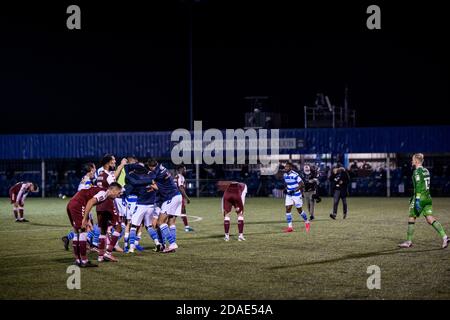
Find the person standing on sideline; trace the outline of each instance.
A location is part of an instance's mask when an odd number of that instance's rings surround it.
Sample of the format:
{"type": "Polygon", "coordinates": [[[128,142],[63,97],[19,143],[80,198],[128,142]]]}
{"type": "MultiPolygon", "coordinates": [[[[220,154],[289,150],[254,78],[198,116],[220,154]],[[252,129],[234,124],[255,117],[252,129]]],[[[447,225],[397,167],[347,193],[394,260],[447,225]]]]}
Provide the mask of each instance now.
{"type": "Polygon", "coordinates": [[[304,183],[304,191],[303,196],[310,216],[309,221],[313,220],[315,216],[314,217],[315,202],[317,198],[318,200],[317,192],[319,180],[318,179],[318,173],[315,169],[310,167],[309,165],[305,165],[301,171],[300,176],[304,183]]]}
{"type": "Polygon", "coordinates": [[[348,185],[350,181],[350,177],[344,167],[337,167],[333,169],[333,172],[330,177],[330,182],[332,187],[333,193],[333,211],[330,215],[330,219],[331,218],[335,220],[337,215],[339,200],[342,199],[343,209],[343,218],[345,219],[347,216],[347,200],[346,200],[348,192],[348,185]]]}

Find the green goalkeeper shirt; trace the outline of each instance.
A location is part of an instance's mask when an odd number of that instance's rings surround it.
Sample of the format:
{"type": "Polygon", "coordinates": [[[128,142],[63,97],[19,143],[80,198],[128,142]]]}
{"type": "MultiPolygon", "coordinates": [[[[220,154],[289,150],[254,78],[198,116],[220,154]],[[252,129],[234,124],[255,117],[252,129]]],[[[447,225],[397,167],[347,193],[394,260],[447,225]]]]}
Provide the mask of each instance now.
{"type": "Polygon", "coordinates": [[[423,167],[418,167],[418,168],[414,170],[412,178],[413,179],[414,193],[414,199],[420,199],[421,202],[431,202],[430,187],[430,175],[429,170],[423,167]]]}

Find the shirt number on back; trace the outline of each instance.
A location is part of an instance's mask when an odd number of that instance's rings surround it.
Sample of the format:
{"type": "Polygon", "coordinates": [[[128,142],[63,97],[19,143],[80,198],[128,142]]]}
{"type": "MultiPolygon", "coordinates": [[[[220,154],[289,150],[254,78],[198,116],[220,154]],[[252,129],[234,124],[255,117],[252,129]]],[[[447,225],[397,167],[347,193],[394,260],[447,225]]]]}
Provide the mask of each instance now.
{"type": "Polygon", "coordinates": [[[426,189],[427,190],[429,190],[430,184],[430,177],[426,177],[428,178],[424,178],[426,189]]]}

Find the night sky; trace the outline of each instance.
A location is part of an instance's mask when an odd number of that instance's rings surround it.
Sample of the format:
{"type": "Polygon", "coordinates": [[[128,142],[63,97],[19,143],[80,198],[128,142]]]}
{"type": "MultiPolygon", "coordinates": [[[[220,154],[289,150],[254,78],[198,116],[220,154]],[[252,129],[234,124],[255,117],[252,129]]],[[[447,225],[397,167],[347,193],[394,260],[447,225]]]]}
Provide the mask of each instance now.
{"type": "Polygon", "coordinates": [[[384,2],[330,1],[314,1],[315,5],[299,5],[297,1],[165,1],[152,1],[145,7],[138,3],[97,1],[59,1],[52,5],[24,3],[0,7],[0,101],[1,133],[124,131],[172,130],[180,127],[189,128],[189,26],[192,20],[193,93],[194,119],[204,121],[204,127],[235,128],[244,126],[244,112],[251,110],[244,96],[261,95],[271,97],[270,108],[287,116],[283,127],[303,127],[303,105],[312,105],[317,92],[327,93],[333,104],[342,105],[345,85],[349,87],[349,105],[357,111],[357,126],[393,126],[450,124],[444,110],[449,109],[450,69],[446,12],[441,1],[426,1],[427,7],[413,5],[407,1],[396,1],[396,6],[384,2]],[[82,29],[70,31],[66,27],[66,7],[71,4],[80,4],[82,29]],[[368,4],[378,4],[381,8],[382,30],[367,30],[366,24],[368,4]]]}

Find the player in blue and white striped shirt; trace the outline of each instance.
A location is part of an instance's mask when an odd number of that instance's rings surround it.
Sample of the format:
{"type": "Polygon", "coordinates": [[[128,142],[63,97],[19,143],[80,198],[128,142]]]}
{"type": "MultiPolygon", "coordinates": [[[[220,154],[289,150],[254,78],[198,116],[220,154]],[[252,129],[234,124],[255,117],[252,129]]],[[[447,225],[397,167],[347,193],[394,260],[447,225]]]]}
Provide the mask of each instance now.
{"type": "Polygon", "coordinates": [[[293,164],[289,161],[284,168],[284,173],[283,177],[286,185],[286,196],[285,200],[286,212],[286,218],[288,225],[284,232],[293,232],[292,217],[291,211],[294,204],[298,212],[303,219],[305,223],[305,228],[308,233],[310,229],[310,222],[307,217],[306,213],[302,209],[303,202],[302,201],[302,191],[304,184],[301,178],[297,172],[293,170],[293,164]]]}

